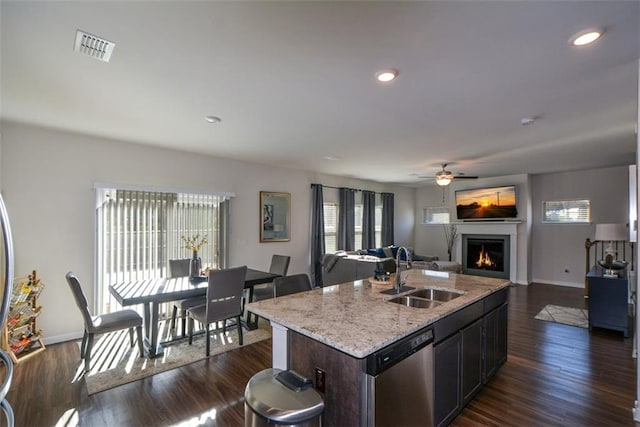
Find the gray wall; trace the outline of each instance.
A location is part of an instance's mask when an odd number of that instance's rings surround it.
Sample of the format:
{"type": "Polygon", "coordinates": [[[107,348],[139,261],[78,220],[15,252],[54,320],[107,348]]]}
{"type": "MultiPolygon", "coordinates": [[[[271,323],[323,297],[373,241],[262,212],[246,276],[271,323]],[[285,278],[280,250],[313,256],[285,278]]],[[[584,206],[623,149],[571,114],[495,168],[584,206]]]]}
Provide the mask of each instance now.
{"type": "Polygon", "coordinates": [[[231,203],[230,264],[237,265],[246,264],[253,268],[268,269],[272,253],[291,255],[290,273],[309,273],[310,183],[392,192],[396,194],[395,214],[399,222],[395,233],[399,244],[413,245],[413,222],[404,220],[413,217],[414,198],[412,189],[282,168],[276,168],[219,158],[188,153],[9,123],[2,123],[3,143],[0,173],[3,194],[12,225],[16,258],[16,274],[25,274],[36,268],[46,287],[40,300],[43,308],[39,323],[47,343],[79,337],[82,330],[81,319],[64,278],[67,271],[73,270],[79,275],[90,302],[93,298],[94,252],[95,183],[138,185],[194,191],[199,190],[233,192],[237,195],[231,203]],[[260,213],[259,194],[260,190],[291,192],[291,242],[259,243],[260,213]]]}
{"type": "MultiPolygon", "coordinates": [[[[531,280],[530,233],[531,223],[530,184],[529,176],[524,174],[469,180],[454,181],[444,189],[444,203],[443,199],[443,189],[432,184],[415,190],[415,215],[416,219],[415,248],[417,255],[436,255],[442,260],[447,260],[448,258],[443,225],[422,224],[423,209],[427,207],[437,207],[444,206],[449,209],[451,220],[456,222],[455,191],[474,188],[489,187],[508,185],[515,185],[517,193],[518,227],[518,261],[516,282],[522,284],[528,284],[531,280]]],[[[453,254],[453,261],[458,261],[453,254]]]]}
{"type": "Polygon", "coordinates": [[[584,283],[585,267],[585,251],[584,244],[587,237],[593,239],[596,223],[627,223],[629,198],[628,167],[615,167],[601,169],[532,176],[532,195],[533,215],[532,238],[533,280],[538,282],[582,287],[584,283]],[[589,199],[591,203],[591,224],[542,224],[542,202],[546,200],[571,200],[574,199],[589,199]]]}
{"type": "Polygon", "coordinates": [[[430,206],[447,206],[455,220],[454,190],[477,187],[516,184],[518,193],[518,217],[522,222],[518,227],[518,284],[537,282],[578,287],[584,287],[585,261],[584,241],[588,237],[593,239],[596,223],[628,223],[628,166],[591,170],[539,175],[520,175],[456,182],[445,188],[445,203],[442,202],[442,189],[431,185],[415,190],[415,211],[416,219],[415,246],[417,254],[432,254],[446,260],[447,254],[442,225],[421,225],[423,208],[430,206]],[[587,198],[591,201],[591,224],[545,224],[541,222],[542,202],[546,200],[568,200],[587,198]]]}

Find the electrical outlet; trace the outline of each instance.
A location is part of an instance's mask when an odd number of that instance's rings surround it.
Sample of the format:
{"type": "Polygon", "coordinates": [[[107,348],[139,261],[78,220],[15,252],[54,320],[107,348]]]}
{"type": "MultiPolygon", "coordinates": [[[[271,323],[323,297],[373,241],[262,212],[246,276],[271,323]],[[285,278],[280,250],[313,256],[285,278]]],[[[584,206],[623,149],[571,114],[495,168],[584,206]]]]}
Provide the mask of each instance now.
{"type": "Polygon", "coordinates": [[[321,369],[316,367],[315,372],[315,386],[316,390],[322,393],[325,393],[325,371],[321,369]]]}

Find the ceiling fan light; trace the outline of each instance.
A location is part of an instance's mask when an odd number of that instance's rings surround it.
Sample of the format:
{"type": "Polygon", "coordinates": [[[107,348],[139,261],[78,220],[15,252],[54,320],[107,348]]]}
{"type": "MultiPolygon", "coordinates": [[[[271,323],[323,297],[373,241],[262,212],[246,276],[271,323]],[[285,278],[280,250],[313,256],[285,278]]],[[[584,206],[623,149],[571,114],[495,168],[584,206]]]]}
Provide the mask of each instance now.
{"type": "Polygon", "coordinates": [[[451,172],[443,170],[444,171],[437,172],[435,176],[436,185],[443,186],[443,187],[449,185],[453,179],[453,176],[451,172]]]}

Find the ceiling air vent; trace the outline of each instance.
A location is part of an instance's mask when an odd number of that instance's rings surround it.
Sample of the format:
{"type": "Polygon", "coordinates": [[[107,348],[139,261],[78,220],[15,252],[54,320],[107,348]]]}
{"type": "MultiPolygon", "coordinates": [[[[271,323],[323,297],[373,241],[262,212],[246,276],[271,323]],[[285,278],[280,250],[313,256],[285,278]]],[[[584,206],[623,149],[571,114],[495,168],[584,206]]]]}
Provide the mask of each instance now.
{"type": "Polygon", "coordinates": [[[74,46],[74,51],[87,55],[91,57],[105,62],[109,62],[112,53],[115,46],[115,43],[80,30],[77,30],[74,46]]]}

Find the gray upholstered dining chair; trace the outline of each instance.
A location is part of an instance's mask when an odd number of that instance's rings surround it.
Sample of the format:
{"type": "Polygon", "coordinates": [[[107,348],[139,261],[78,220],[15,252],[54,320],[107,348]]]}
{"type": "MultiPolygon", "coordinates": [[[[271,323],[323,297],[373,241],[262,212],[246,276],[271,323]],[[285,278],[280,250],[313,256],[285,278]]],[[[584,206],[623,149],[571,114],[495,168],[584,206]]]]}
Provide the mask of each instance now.
{"type": "MultiPolygon", "coordinates": [[[[178,310],[180,310],[182,336],[186,337],[186,313],[189,308],[206,304],[206,299],[203,295],[198,297],[196,297],[180,300],[174,302],[170,324],[170,330],[175,331],[176,320],[178,316],[178,310]]],[[[189,276],[190,265],[191,259],[186,258],[184,259],[173,259],[169,260],[169,268],[168,277],[182,277],[189,276]]]]}
{"type": "Polygon", "coordinates": [[[84,332],[81,347],[81,356],[84,360],[85,368],[85,372],[89,372],[90,366],[91,352],[95,335],[121,330],[129,329],[131,346],[133,346],[133,329],[135,328],[137,335],[140,357],[144,356],[142,331],[143,319],[136,311],[128,309],[122,310],[115,312],[92,316],[89,310],[87,300],[83,292],[79,281],[76,275],[72,272],[66,273],[66,279],[74,296],[76,303],[82,314],[84,323],[84,332]]]}
{"type": "MultiPolygon", "coordinates": [[[[290,256],[273,254],[269,271],[270,272],[282,276],[286,276],[290,261],[290,256]]],[[[267,299],[273,297],[273,283],[269,283],[264,285],[258,285],[254,287],[252,302],[267,299]]]]}
{"type": "MultiPolygon", "coordinates": [[[[290,256],[274,254],[272,257],[269,272],[282,276],[286,276],[290,262],[290,256]]],[[[268,284],[254,286],[253,291],[252,298],[250,302],[263,300],[273,297],[273,283],[266,283],[268,284]]],[[[257,315],[254,314],[256,323],[257,321],[257,315]]],[[[251,312],[247,315],[250,316],[251,312]]]]}
{"type": "Polygon", "coordinates": [[[294,275],[276,278],[273,282],[273,297],[275,298],[300,292],[311,290],[313,288],[310,282],[309,277],[305,274],[297,274],[294,275]]]}
{"type": "Polygon", "coordinates": [[[235,318],[237,327],[239,345],[243,344],[242,326],[241,321],[243,306],[243,293],[247,267],[243,266],[227,269],[209,271],[208,285],[205,304],[197,307],[193,307],[187,310],[189,336],[189,344],[192,344],[194,321],[198,321],[206,325],[206,356],[210,355],[210,324],[215,322],[217,331],[217,321],[223,321],[223,331],[226,332],[226,319],[235,318]]]}

